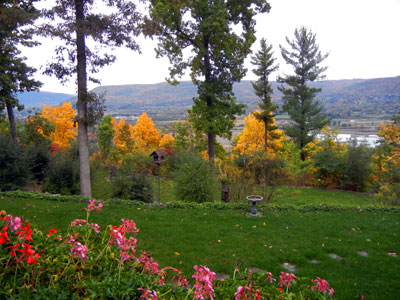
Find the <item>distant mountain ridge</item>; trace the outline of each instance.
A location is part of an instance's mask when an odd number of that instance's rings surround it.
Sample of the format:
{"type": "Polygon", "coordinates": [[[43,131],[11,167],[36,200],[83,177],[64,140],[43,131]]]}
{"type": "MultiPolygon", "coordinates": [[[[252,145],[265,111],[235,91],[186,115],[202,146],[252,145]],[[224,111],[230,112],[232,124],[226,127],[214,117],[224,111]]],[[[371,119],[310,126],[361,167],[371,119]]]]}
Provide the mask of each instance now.
{"type": "MultiPolygon", "coordinates": [[[[197,96],[197,88],[190,82],[185,81],[173,87],[167,83],[103,86],[97,87],[93,91],[97,93],[105,93],[107,113],[115,115],[138,115],[145,111],[157,120],[181,119],[187,110],[193,103],[192,99],[197,96]]],[[[314,87],[322,88],[322,92],[318,94],[318,99],[323,103],[326,113],[332,115],[358,111],[362,113],[396,113],[400,108],[400,76],[388,78],[339,80],[330,80],[315,82],[314,87]]],[[[27,107],[50,105],[57,105],[64,101],[70,101],[76,96],[72,95],[43,92],[36,93],[23,93],[19,101],[27,107]]],[[[233,90],[238,102],[247,104],[249,111],[256,109],[259,100],[255,95],[250,81],[243,81],[234,85],[233,90]]],[[[274,92],[273,101],[280,103],[282,95],[277,88],[279,84],[275,82],[271,82],[274,92]]]]}
{"type": "Polygon", "coordinates": [[[77,96],[70,94],[58,93],[48,92],[42,91],[44,92],[30,92],[18,93],[17,97],[19,98],[20,103],[24,105],[26,109],[34,108],[34,107],[38,108],[42,108],[44,104],[52,106],[56,106],[66,101],[71,101],[77,96]]]}

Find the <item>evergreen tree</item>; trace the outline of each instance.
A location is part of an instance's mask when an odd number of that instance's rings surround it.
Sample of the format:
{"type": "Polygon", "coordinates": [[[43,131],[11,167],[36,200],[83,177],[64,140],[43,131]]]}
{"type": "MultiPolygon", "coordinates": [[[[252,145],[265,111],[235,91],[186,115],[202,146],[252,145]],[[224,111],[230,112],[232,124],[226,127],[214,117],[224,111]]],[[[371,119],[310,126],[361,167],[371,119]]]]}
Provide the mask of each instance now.
{"type": "Polygon", "coordinates": [[[13,108],[20,110],[24,107],[18,103],[17,92],[37,90],[41,85],[41,83],[31,78],[33,74],[36,70],[26,65],[24,61],[25,57],[19,57],[20,53],[17,46],[21,45],[31,47],[38,44],[32,40],[33,30],[31,26],[34,21],[37,17],[38,13],[33,4],[36,0],[22,0],[18,1],[12,0],[5,0],[0,2],[0,111],[3,111],[6,107],[8,116],[11,136],[15,148],[17,145],[17,133],[13,108]]]}
{"type": "Polygon", "coordinates": [[[148,34],[156,34],[159,38],[157,56],[167,56],[172,66],[170,70],[170,83],[177,83],[176,78],[182,75],[186,69],[190,69],[192,81],[197,87],[198,97],[194,98],[194,104],[190,112],[190,116],[196,130],[207,134],[208,140],[208,153],[210,164],[214,163],[215,152],[214,148],[216,136],[230,137],[236,115],[243,112],[244,106],[236,103],[232,90],[233,83],[241,80],[247,71],[243,66],[244,59],[250,52],[250,48],[255,40],[255,23],[254,16],[258,13],[269,12],[270,6],[266,0],[250,0],[246,1],[228,0],[201,0],[197,1],[185,0],[174,1],[166,0],[150,0],[150,13],[154,27],[148,34]],[[238,28],[241,26],[241,34],[237,34],[233,27],[238,28]],[[192,55],[183,55],[186,49],[191,50],[192,55]]]}
{"type": "MultiPolygon", "coordinates": [[[[326,125],[329,124],[329,119],[325,116],[321,114],[323,108],[321,103],[315,99],[316,94],[322,90],[311,86],[310,83],[322,78],[322,73],[328,68],[319,66],[327,57],[328,53],[322,55],[316,42],[316,35],[310,30],[305,27],[295,28],[295,39],[291,41],[287,36],[286,40],[292,50],[286,49],[280,45],[281,53],[285,61],[294,68],[294,75],[287,75],[278,79],[279,82],[285,84],[278,88],[283,94],[283,110],[287,112],[294,124],[286,127],[286,135],[292,137],[301,150],[314,138],[315,134],[326,125]]],[[[305,161],[305,152],[301,151],[301,159],[305,161]]]]}
{"type": "Polygon", "coordinates": [[[260,42],[260,49],[252,58],[251,63],[256,67],[252,72],[260,78],[255,82],[251,82],[255,93],[261,100],[258,104],[261,111],[257,111],[253,114],[256,118],[264,123],[264,150],[267,151],[268,145],[268,133],[271,133],[278,128],[274,122],[275,114],[279,106],[271,102],[271,95],[273,94],[273,90],[268,80],[270,74],[278,69],[278,65],[275,64],[275,58],[273,58],[272,45],[267,44],[265,39],[263,37],[260,42]]]}
{"type": "Polygon", "coordinates": [[[98,131],[97,135],[98,139],[98,146],[101,152],[101,153],[103,160],[104,160],[108,159],[110,154],[113,147],[113,139],[115,130],[114,130],[112,121],[112,117],[108,115],[104,117],[98,127],[98,131]]]}
{"type": "Polygon", "coordinates": [[[54,6],[44,12],[44,16],[50,20],[40,28],[43,35],[58,39],[62,41],[55,51],[56,55],[56,60],[48,65],[45,72],[50,75],[54,75],[63,83],[76,74],[78,91],[77,108],[79,154],[80,176],[80,183],[81,195],[91,197],[90,173],[88,143],[88,128],[91,122],[90,107],[91,102],[99,103],[98,99],[87,90],[87,80],[98,83],[97,79],[88,75],[88,71],[95,74],[101,67],[114,63],[116,56],[103,51],[108,47],[114,48],[124,45],[133,50],[140,50],[133,37],[139,34],[139,28],[137,24],[141,17],[137,11],[134,3],[127,0],[56,0],[54,6]],[[96,8],[104,6],[102,14],[96,8]]]}

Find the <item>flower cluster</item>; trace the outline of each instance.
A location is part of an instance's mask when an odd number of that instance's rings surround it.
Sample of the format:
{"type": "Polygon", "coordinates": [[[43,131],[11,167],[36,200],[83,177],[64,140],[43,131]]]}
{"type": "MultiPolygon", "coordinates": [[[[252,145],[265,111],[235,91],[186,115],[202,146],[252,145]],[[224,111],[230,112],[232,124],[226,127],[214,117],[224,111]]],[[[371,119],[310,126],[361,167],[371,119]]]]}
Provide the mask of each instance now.
{"type": "Polygon", "coordinates": [[[295,275],[291,273],[281,272],[280,278],[280,282],[277,284],[281,287],[286,286],[288,289],[291,283],[291,282],[296,280],[296,276],[295,275]]]}
{"type": "Polygon", "coordinates": [[[102,207],[103,207],[103,204],[101,203],[98,204],[98,206],[96,206],[96,200],[89,200],[89,204],[90,203],[86,209],[89,213],[90,212],[94,210],[97,210],[95,211],[100,212],[102,207]]]}
{"type": "Polygon", "coordinates": [[[137,239],[135,237],[139,231],[136,227],[135,223],[131,220],[121,219],[122,223],[119,227],[111,226],[111,231],[109,231],[110,237],[108,244],[108,248],[117,243],[117,249],[121,249],[120,256],[122,262],[127,260],[131,258],[136,260],[135,254],[136,250],[137,239]],[[132,232],[134,236],[128,237],[126,235],[132,232]]]}
{"type": "Polygon", "coordinates": [[[142,288],[137,289],[144,292],[143,293],[140,297],[140,299],[150,300],[155,299],[157,299],[157,292],[153,290],[144,289],[142,288]]]}
{"type": "Polygon", "coordinates": [[[70,226],[74,227],[75,226],[81,227],[86,224],[89,226],[93,227],[94,232],[98,234],[100,233],[100,226],[98,224],[94,223],[88,223],[86,220],[82,219],[76,219],[70,223],[70,226]]]}
{"type": "Polygon", "coordinates": [[[26,242],[33,242],[32,237],[32,230],[29,224],[25,222],[19,217],[14,217],[10,214],[2,216],[3,212],[0,212],[1,220],[6,223],[2,228],[2,232],[0,232],[0,245],[5,245],[9,252],[10,256],[14,258],[17,263],[21,263],[25,261],[29,264],[37,264],[37,259],[41,256],[33,248],[32,250],[32,245],[26,242]],[[12,243],[11,236],[15,236],[18,243],[14,244],[12,243]]]}
{"type": "Polygon", "coordinates": [[[203,266],[198,267],[197,265],[194,266],[195,274],[192,276],[196,281],[193,287],[194,287],[195,299],[203,300],[208,298],[209,299],[213,300],[214,289],[213,288],[212,282],[216,280],[216,274],[208,269],[207,267],[203,266]]]}
{"type": "Polygon", "coordinates": [[[79,256],[84,259],[87,259],[88,257],[87,255],[88,247],[78,242],[74,242],[71,247],[71,251],[70,249],[71,255],[73,257],[79,257],[79,256]]]}
{"type": "Polygon", "coordinates": [[[315,290],[316,289],[320,292],[327,293],[325,292],[329,292],[330,297],[332,298],[332,296],[334,293],[334,289],[332,288],[329,289],[329,283],[325,280],[318,277],[314,280],[311,281],[317,284],[313,286],[312,285],[311,290],[315,290]]]}
{"type": "Polygon", "coordinates": [[[255,289],[255,290],[250,286],[239,286],[236,293],[234,294],[235,298],[235,300],[246,300],[250,299],[257,300],[265,299],[265,297],[261,296],[261,292],[259,289],[255,289]],[[247,291],[249,294],[249,299],[247,296],[247,291]]]}

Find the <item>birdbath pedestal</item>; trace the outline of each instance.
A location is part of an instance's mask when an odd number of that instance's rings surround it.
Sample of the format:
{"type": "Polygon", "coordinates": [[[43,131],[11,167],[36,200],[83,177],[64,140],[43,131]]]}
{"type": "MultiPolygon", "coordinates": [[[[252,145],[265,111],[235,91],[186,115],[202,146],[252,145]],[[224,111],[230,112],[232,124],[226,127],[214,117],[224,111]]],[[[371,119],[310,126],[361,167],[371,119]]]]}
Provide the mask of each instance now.
{"type": "Polygon", "coordinates": [[[258,195],[251,195],[246,197],[247,200],[252,203],[252,206],[250,210],[250,216],[256,216],[258,215],[257,206],[256,208],[256,203],[262,201],[263,199],[263,197],[258,195]]]}

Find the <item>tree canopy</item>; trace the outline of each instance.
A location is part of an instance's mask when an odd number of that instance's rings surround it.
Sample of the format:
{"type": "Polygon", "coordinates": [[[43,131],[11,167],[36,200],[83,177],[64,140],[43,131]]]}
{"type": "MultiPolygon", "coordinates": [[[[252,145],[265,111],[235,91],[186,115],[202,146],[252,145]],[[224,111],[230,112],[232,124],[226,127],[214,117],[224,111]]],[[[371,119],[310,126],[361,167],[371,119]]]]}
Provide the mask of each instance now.
{"type": "Polygon", "coordinates": [[[250,48],[255,40],[255,24],[254,15],[270,11],[270,5],[264,0],[249,0],[245,1],[223,0],[212,1],[206,0],[193,1],[185,0],[174,1],[164,0],[150,0],[150,13],[152,26],[148,26],[148,33],[157,35],[159,39],[157,51],[157,55],[168,57],[171,65],[169,82],[177,84],[177,78],[184,74],[185,70],[189,69],[192,81],[197,86],[198,96],[194,98],[194,104],[190,113],[195,129],[208,134],[208,154],[210,162],[214,163],[214,143],[216,136],[223,136],[230,137],[236,115],[243,113],[244,106],[236,103],[232,90],[233,83],[241,80],[247,71],[243,65],[244,60],[250,52],[250,48]],[[191,50],[191,55],[184,52],[191,50]]]}
{"type": "MultiPolygon", "coordinates": [[[[286,40],[290,47],[290,51],[280,45],[281,53],[286,63],[292,66],[295,74],[278,78],[278,81],[284,84],[278,88],[283,94],[283,110],[287,112],[294,124],[285,128],[286,134],[294,139],[300,149],[303,149],[308,143],[312,141],[317,132],[330,122],[321,112],[323,108],[320,102],[315,98],[320,89],[310,86],[310,82],[323,78],[322,73],[328,68],[320,65],[328,56],[328,54],[322,54],[316,41],[316,35],[310,30],[305,27],[295,28],[295,37],[293,41],[286,37],[286,40]]],[[[305,161],[305,152],[301,151],[301,159],[305,161]]]]}
{"type": "Polygon", "coordinates": [[[260,41],[260,49],[252,58],[251,63],[256,67],[253,71],[254,74],[258,76],[258,80],[254,82],[251,82],[256,95],[260,98],[261,102],[257,103],[261,109],[253,114],[256,118],[264,123],[264,150],[267,151],[268,145],[268,132],[276,130],[278,128],[274,123],[275,114],[279,106],[273,103],[271,97],[273,93],[273,90],[268,78],[272,73],[278,69],[278,65],[275,64],[276,59],[273,57],[272,46],[267,44],[266,40],[263,37],[260,41]]]}
{"type": "Polygon", "coordinates": [[[43,35],[62,40],[55,50],[55,60],[48,64],[45,73],[49,75],[55,75],[63,84],[76,74],[78,91],[77,110],[80,175],[80,186],[82,195],[90,197],[91,193],[88,140],[88,127],[91,122],[92,101],[98,106],[98,98],[87,92],[87,80],[97,83],[100,81],[93,76],[102,67],[112,63],[117,59],[112,53],[105,50],[121,46],[126,46],[133,50],[139,50],[139,46],[134,39],[140,32],[138,23],[142,16],[137,12],[135,3],[127,0],[115,0],[111,1],[105,0],[56,0],[54,6],[43,12],[48,21],[43,23],[39,28],[43,35]],[[97,9],[102,6],[102,13],[97,9]]]}
{"type": "Polygon", "coordinates": [[[5,0],[0,2],[0,111],[7,109],[10,126],[10,131],[15,147],[17,144],[17,135],[13,108],[23,109],[23,107],[18,103],[17,92],[37,90],[42,84],[31,77],[36,70],[26,65],[25,58],[20,56],[20,51],[17,47],[21,45],[30,47],[38,44],[32,40],[33,28],[30,26],[38,16],[38,12],[34,6],[35,0],[22,0],[18,1],[12,0],[5,0]]]}

